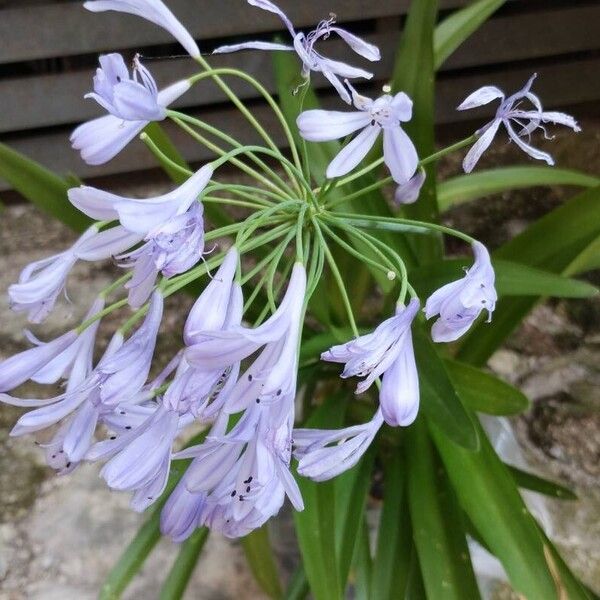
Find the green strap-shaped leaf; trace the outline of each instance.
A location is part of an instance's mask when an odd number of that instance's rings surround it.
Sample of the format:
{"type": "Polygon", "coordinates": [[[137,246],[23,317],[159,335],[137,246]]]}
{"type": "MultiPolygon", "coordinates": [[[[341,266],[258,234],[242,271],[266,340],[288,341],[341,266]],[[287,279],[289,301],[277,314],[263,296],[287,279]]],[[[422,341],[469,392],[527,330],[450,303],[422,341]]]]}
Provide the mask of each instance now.
{"type": "Polygon", "coordinates": [[[374,459],[374,448],[371,447],[356,466],[335,479],[336,505],[336,512],[339,517],[336,523],[336,549],[342,586],[347,580],[356,546],[360,537],[359,533],[363,515],[366,509],[367,496],[370,488],[372,471],[374,459]]]}
{"type": "Polygon", "coordinates": [[[437,71],[448,57],[461,45],[499,8],[504,4],[505,0],[478,0],[465,7],[454,12],[443,20],[435,29],[434,36],[434,66],[437,71]]]}
{"type": "MultiPolygon", "coordinates": [[[[577,263],[578,257],[583,253],[587,253],[590,245],[595,243],[600,234],[600,187],[595,187],[578,195],[549,213],[534,223],[522,233],[503,246],[494,254],[495,258],[523,263],[532,267],[546,270],[557,274],[568,273],[571,265],[577,263]]],[[[458,355],[461,360],[482,366],[535,304],[537,298],[519,298],[501,298],[495,311],[492,324],[478,324],[463,340],[458,355]]]]}
{"type": "Polygon", "coordinates": [[[600,185],[600,178],[573,170],[562,169],[546,166],[517,166],[485,170],[455,177],[438,184],[438,205],[440,211],[444,211],[453,206],[490,195],[511,190],[540,186],[565,185],[584,187],[594,187],[600,185]]]}
{"type": "Polygon", "coordinates": [[[473,419],[464,407],[457,393],[447,372],[443,362],[422,326],[416,324],[413,328],[413,336],[415,355],[418,368],[421,400],[421,409],[425,415],[435,423],[445,435],[461,446],[475,451],[479,444],[478,436],[473,419]]]}
{"type": "Polygon", "coordinates": [[[355,577],[354,586],[354,595],[357,600],[368,600],[372,597],[371,586],[373,563],[370,547],[370,528],[367,522],[365,513],[363,515],[358,534],[358,540],[356,544],[354,560],[353,561],[355,577]]]}
{"type": "Polygon", "coordinates": [[[76,231],[82,231],[92,224],[92,220],[72,206],[67,197],[67,192],[71,185],[67,182],[38,163],[17,152],[6,145],[0,143],[0,178],[4,179],[17,191],[29,201],[46,213],[58,219],[76,231]]]}
{"type": "Polygon", "coordinates": [[[529,406],[529,400],[520,390],[491,374],[462,362],[446,359],[444,362],[449,375],[460,397],[471,410],[493,415],[513,415],[525,411],[529,406]]]}
{"type": "MultiPolygon", "coordinates": [[[[434,440],[461,505],[486,544],[502,563],[516,592],[531,600],[554,600],[558,598],[555,584],[544,551],[544,542],[534,519],[528,511],[519,494],[511,474],[495,453],[487,438],[478,425],[482,449],[475,453],[461,448],[430,423],[430,427],[434,440]]],[[[578,600],[586,596],[572,595],[569,600],[578,600]]]]}
{"type": "MultiPolygon", "coordinates": [[[[404,29],[401,35],[393,76],[393,91],[405,91],[413,101],[413,113],[411,121],[402,125],[413,141],[420,157],[430,156],[435,151],[434,128],[434,81],[435,77],[433,37],[437,16],[438,4],[437,0],[412,0],[404,29]]],[[[418,202],[405,207],[404,211],[409,217],[426,221],[437,221],[438,213],[436,183],[436,164],[431,162],[426,168],[427,179],[421,190],[418,202]]],[[[419,263],[424,264],[442,256],[441,238],[437,236],[425,236],[412,239],[419,263]]]]}
{"type": "Polygon", "coordinates": [[[450,600],[476,599],[480,597],[472,567],[460,510],[457,500],[433,447],[424,418],[419,418],[406,432],[406,462],[408,482],[408,497],[414,537],[426,591],[429,598],[442,598],[450,600]]]}
{"type": "MultiPolygon", "coordinates": [[[[577,280],[512,261],[497,259],[492,260],[496,276],[496,289],[500,297],[509,296],[548,296],[566,298],[588,298],[597,295],[598,289],[594,286],[584,281],[577,280]]],[[[426,297],[442,286],[463,276],[464,269],[471,266],[472,261],[463,259],[452,259],[434,263],[412,270],[409,275],[411,283],[422,297],[426,297]]]]}
{"type": "Polygon", "coordinates": [[[183,596],[194,570],[209,533],[208,529],[204,528],[200,528],[193,533],[182,545],[174,563],[165,580],[162,586],[159,597],[160,600],[180,600],[183,596]]]}
{"type": "Polygon", "coordinates": [[[392,454],[384,458],[384,492],[383,505],[378,528],[377,545],[373,562],[371,584],[371,598],[379,600],[392,600],[403,597],[403,591],[407,586],[412,548],[412,534],[406,489],[406,465],[403,454],[398,448],[392,454]]]}
{"type": "Polygon", "coordinates": [[[514,479],[518,487],[537,492],[544,495],[549,496],[563,500],[576,500],[577,496],[573,491],[561,485],[520,469],[511,465],[506,465],[514,479]]]}
{"type": "Polygon", "coordinates": [[[282,589],[279,577],[277,563],[269,540],[268,527],[265,525],[242,538],[242,545],[249,565],[256,580],[265,593],[270,597],[274,599],[278,599],[282,597],[282,589]]]}
{"type": "MultiPolygon", "coordinates": [[[[313,596],[317,600],[341,600],[343,593],[342,584],[339,577],[339,564],[336,554],[336,519],[340,518],[336,509],[335,498],[335,481],[317,483],[299,476],[298,483],[304,502],[305,507],[303,511],[294,513],[294,520],[305,573],[313,596]]],[[[330,398],[314,412],[307,422],[307,427],[322,428],[334,428],[342,426],[345,407],[345,403],[338,394],[330,398]]]]}

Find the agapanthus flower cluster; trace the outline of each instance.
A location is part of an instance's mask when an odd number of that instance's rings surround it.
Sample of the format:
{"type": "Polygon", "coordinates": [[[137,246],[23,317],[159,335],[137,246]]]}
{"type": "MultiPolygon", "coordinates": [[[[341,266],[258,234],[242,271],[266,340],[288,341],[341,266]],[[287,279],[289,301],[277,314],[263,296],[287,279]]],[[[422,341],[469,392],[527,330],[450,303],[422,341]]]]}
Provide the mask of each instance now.
{"type": "MultiPolygon", "coordinates": [[[[379,49],[326,19],[308,34],[297,32],[285,14],[269,0],[248,0],[249,4],[280,16],[294,43],[247,42],[218,48],[216,54],[244,49],[297,52],[304,76],[320,72],[356,111],[308,110],[296,118],[300,136],[312,142],[342,139],[355,133],[328,165],[327,183],[314,190],[294,152],[291,160],[271,147],[232,145],[232,149],[211,145],[216,158],[193,172],[171,163],[187,180],[164,195],[143,199],[122,196],[82,184],[68,191],[69,202],[96,222],[75,243],[59,254],[29,264],[8,291],[12,308],[38,324],[50,314],[67,284],[70,271],[78,261],[112,261],[124,271],[115,283],[100,291],[79,326],[45,343],[27,332],[33,347],[0,362],[0,402],[27,408],[10,433],[15,436],[44,432],[42,445],[48,464],[60,474],[69,473],[83,462],[102,462],[101,476],[112,490],[131,492],[131,508],[140,511],[155,503],[169,484],[173,463],[189,462],[161,511],[161,532],[180,542],[203,525],[231,537],[245,536],[278,512],[287,497],[297,511],[304,507],[296,476],[322,481],[337,476],[357,464],[383,425],[407,428],[419,415],[419,375],[412,342],[412,328],[425,326],[419,297],[408,281],[402,258],[387,249],[379,253],[382,264],[364,257],[400,283],[395,311],[361,335],[358,330],[321,354],[322,361],[344,364],[341,378],[360,378],[355,391],[373,406],[371,419],[335,430],[296,427],[299,359],[306,312],[327,261],[333,271],[336,262],[323,239],[337,228],[356,235],[356,225],[337,216],[324,190],[338,188],[383,137],[383,162],[397,185],[397,203],[417,202],[424,177],[416,147],[402,126],[412,118],[412,100],[401,90],[372,99],[357,92],[347,79],[372,77],[368,71],[323,57],[314,45],[335,33],[357,54],[371,61],[380,60],[379,49]],[[197,297],[183,327],[181,348],[163,365],[154,365],[155,348],[160,334],[165,298],[187,286],[197,297]],[[205,203],[232,204],[253,213],[206,231],[205,203]],[[22,398],[13,391],[28,380],[41,384],[61,383],[61,393],[51,398],[22,398]],[[256,185],[218,183],[219,168],[228,161],[259,181],[256,185]],[[104,315],[129,308],[129,313],[104,347],[100,341],[104,315]],[[278,160],[291,181],[284,180],[259,158],[260,152],[278,160]],[[184,447],[190,429],[203,429],[203,437],[184,447]],[[213,196],[219,190],[236,197],[213,196]],[[218,241],[207,250],[207,239],[218,241]]],[[[203,59],[193,38],[160,0],[89,0],[84,6],[94,12],[111,10],[138,15],[168,30],[202,67],[201,77],[192,76],[161,91],[137,54],[130,68],[119,54],[102,55],[90,95],[108,114],[77,127],[72,137],[73,146],[90,165],[110,161],[152,121],[170,119],[196,139],[205,122],[170,110],[169,105],[199,80],[213,76],[228,96],[234,94],[203,59]]],[[[469,331],[484,310],[490,321],[497,298],[491,257],[483,244],[470,239],[475,262],[463,277],[440,288],[424,301],[424,318],[437,317],[430,331],[434,342],[454,342],[469,331]]],[[[483,88],[468,97],[460,110],[502,99],[496,118],[478,133],[479,138],[467,156],[465,170],[471,169],[502,123],[515,143],[535,158],[549,159],[522,140],[547,121],[577,127],[571,116],[543,111],[530,83],[508,100],[497,88],[483,88]],[[528,99],[535,109],[523,111],[518,102],[528,99]],[[523,127],[516,133],[512,121],[523,127]]],[[[151,140],[148,147],[164,162],[170,161],[151,140]]],[[[366,228],[360,239],[376,248],[366,228]]]]}

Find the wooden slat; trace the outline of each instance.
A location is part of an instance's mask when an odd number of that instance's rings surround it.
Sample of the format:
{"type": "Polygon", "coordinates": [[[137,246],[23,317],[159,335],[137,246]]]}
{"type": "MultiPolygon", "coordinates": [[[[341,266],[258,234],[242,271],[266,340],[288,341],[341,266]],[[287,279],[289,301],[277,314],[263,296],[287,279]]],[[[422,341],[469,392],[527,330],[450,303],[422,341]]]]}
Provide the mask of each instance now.
{"type": "MultiPolygon", "coordinates": [[[[116,48],[136,48],[173,42],[172,37],[161,29],[137,17],[112,12],[93,14],[83,8],[82,2],[4,9],[0,14],[0,64],[43,58],[101,52],[116,48]]],[[[212,0],[169,0],[169,6],[194,37],[199,40],[281,30],[281,23],[276,16],[247,5],[243,0],[231,0],[216,2],[212,0]]],[[[341,22],[396,16],[405,13],[411,0],[378,1],[364,0],[328,0],[325,6],[322,0],[280,0],[279,4],[299,28],[312,25],[320,18],[326,18],[330,12],[337,14],[341,22]]],[[[444,9],[463,5],[466,0],[441,0],[440,4],[444,9]]]]}
{"type": "MultiPolygon", "coordinates": [[[[108,164],[98,167],[90,167],[82,163],[78,155],[69,146],[68,138],[69,130],[47,134],[34,135],[10,142],[11,147],[40,162],[56,172],[63,173],[73,172],[84,178],[148,169],[156,164],[141,142],[135,141],[122,153],[108,164]]],[[[593,58],[563,63],[548,64],[538,69],[539,75],[535,90],[541,97],[548,108],[587,102],[598,98],[597,90],[591,86],[581,87],[577,84],[582,81],[594,81],[600,69],[600,58],[593,58]]],[[[501,86],[509,92],[520,88],[532,72],[529,68],[520,68],[492,76],[479,74],[456,77],[445,77],[439,80],[436,111],[438,124],[487,116],[494,109],[486,106],[479,111],[456,112],[455,108],[465,96],[479,86],[492,83],[501,86]]],[[[231,132],[243,142],[255,142],[256,138],[245,121],[237,112],[229,109],[203,113],[203,117],[212,124],[231,132]]],[[[208,153],[194,144],[179,132],[174,131],[174,140],[188,159],[196,161],[211,158],[208,153]]],[[[284,143],[283,137],[265,106],[256,106],[252,112],[266,124],[277,143],[284,143]]],[[[0,180],[0,192],[8,187],[0,180]]],[[[340,104],[336,99],[330,98],[328,103],[340,104]]],[[[171,124],[167,124],[172,132],[171,124]]]]}
{"type": "MultiPolygon", "coordinates": [[[[550,11],[541,14],[515,15],[495,19],[489,22],[449,59],[443,70],[550,56],[600,48],[600,6],[550,11]]],[[[4,106],[0,116],[0,132],[9,132],[83,121],[101,113],[94,101],[83,101],[83,95],[90,90],[92,72],[80,71],[60,74],[0,80],[0,97],[4,106]]],[[[260,79],[271,92],[274,88],[271,71],[271,55],[263,52],[247,52],[242,55],[219,56],[212,59],[213,65],[240,67],[260,79]]],[[[161,86],[194,73],[194,63],[187,59],[147,61],[161,86]]],[[[382,49],[383,61],[368,66],[374,70],[377,79],[383,80],[391,71],[398,32],[390,31],[368,37],[382,49]]],[[[198,85],[176,103],[176,107],[206,106],[222,100],[224,96],[214,85],[198,85]]],[[[247,85],[231,78],[234,89],[244,99],[256,97],[255,91],[247,85]]],[[[325,44],[334,55],[343,56],[345,47],[333,39],[325,44]]],[[[317,79],[317,83],[324,84],[323,79],[317,79]]]]}

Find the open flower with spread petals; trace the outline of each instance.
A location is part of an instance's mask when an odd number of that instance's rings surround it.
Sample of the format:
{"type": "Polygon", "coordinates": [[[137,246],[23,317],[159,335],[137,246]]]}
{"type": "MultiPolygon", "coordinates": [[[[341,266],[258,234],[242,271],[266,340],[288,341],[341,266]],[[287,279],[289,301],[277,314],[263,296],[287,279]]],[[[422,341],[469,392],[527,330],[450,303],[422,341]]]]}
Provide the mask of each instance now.
{"type": "Polygon", "coordinates": [[[193,58],[200,56],[200,52],[196,43],[190,34],[177,19],[167,6],[160,0],[89,0],[84,3],[84,7],[88,10],[94,12],[114,11],[126,13],[138,16],[152,22],[170,33],[186,50],[193,58]]]}
{"type": "Polygon", "coordinates": [[[472,246],[475,257],[475,262],[462,279],[445,285],[433,293],[426,302],[425,311],[427,319],[440,315],[431,330],[433,340],[437,342],[448,342],[455,341],[467,331],[483,310],[487,310],[489,323],[492,316],[497,298],[495,287],[495,274],[491,263],[489,254],[485,246],[479,242],[474,241],[472,246]]]}
{"type": "Polygon", "coordinates": [[[411,140],[401,127],[401,123],[411,120],[412,114],[412,101],[403,91],[393,96],[386,94],[375,100],[362,96],[352,89],[353,104],[359,110],[354,112],[332,111],[318,109],[305,111],[298,116],[297,123],[301,136],[308,141],[318,142],[339,139],[358,131],[363,130],[337,154],[327,168],[326,174],[328,178],[343,176],[356,167],[373,147],[380,133],[383,132],[383,144],[384,160],[396,183],[403,184],[410,180],[418,167],[418,158],[416,150],[411,140]]]}
{"type": "Polygon", "coordinates": [[[418,375],[413,351],[411,326],[419,307],[419,302],[416,298],[411,300],[407,307],[398,307],[395,315],[382,323],[370,334],[364,335],[344,344],[335,346],[321,355],[322,360],[345,363],[345,368],[342,374],[344,378],[356,376],[366,378],[357,385],[356,393],[363,393],[373,384],[378,377],[383,376],[379,395],[381,410],[385,421],[392,426],[406,426],[412,423],[416,417],[419,405],[419,392],[418,375]]]}
{"type": "Polygon", "coordinates": [[[99,165],[108,162],[142,131],[149,122],[163,120],[166,115],[166,108],[190,88],[190,82],[186,80],[179,81],[159,92],[151,74],[140,62],[138,58],[134,58],[133,75],[130,77],[129,71],[121,55],[115,53],[99,57],[101,66],[94,77],[94,92],[84,96],[95,100],[111,114],[85,122],[74,130],[70,139],[73,148],[79,151],[84,161],[91,165],[99,165]]]}
{"type": "Polygon", "coordinates": [[[334,87],[344,101],[350,103],[351,99],[348,91],[339,78],[351,79],[358,78],[372,79],[373,74],[368,71],[354,67],[342,62],[326,58],[315,49],[315,44],[320,40],[326,39],[332,34],[338,35],[354,52],[370,61],[377,61],[381,58],[379,49],[351,33],[335,25],[335,16],[320,22],[316,29],[307,34],[295,30],[292,23],[282,10],[268,0],[247,0],[249,4],[275,14],[280,18],[288,30],[293,40],[293,46],[279,43],[257,41],[245,42],[232,45],[221,46],[213,51],[218,54],[250,49],[281,51],[295,51],[303,63],[303,75],[306,79],[311,71],[321,72],[334,87]]]}
{"type": "Polygon", "coordinates": [[[363,424],[335,430],[307,429],[294,429],[293,434],[294,455],[298,460],[298,473],[315,481],[325,481],[339,475],[356,465],[368,448],[384,422],[381,410],[378,410],[370,421],[363,424]]]}
{"type": "Polygon", "coordinates": [[[11,309],[17,312],[27,312],[29,321],[33,323],[40,323],[48,316],[53,309],[59,294],[64,290],[67,278],[72,268],[79,259],[89,261],[106,259],[138,242],[140,237],[120,228],[116,228],[98,232],[97,226],[90,226],[68,250],[30,264],[21,272],[18,282],[9,286],[8,292],[11,309]]]}
{"type": "Polygon", "coordinates": [[[82,186],[69,190],[68,195],[72,204],[90,217],[105,220],[118,219],[124,229],[143,238],[145,243],[139,248],[120,257],[122,266],[133,268],[133,278],[125,286],[130,290],[129,303],[136,308],[145,302],[152,290],[158,272],[167,277],[186,271],[200,260],[204,247],[203,209],[197,200],[213,174],[213,167],[209,164],[201,168],[180,186],[169,193],[156,197],[142,200],[120,196],[88,186],[82,186]]]}
{"type": "Polygon", "coordinates": [[[549,165],[554,165],[554,161],[550,154],[535,148],[523,139],[528,137],[538,128],[545,132],[542,123],[552,123],[566,126],[579,133],[580,128],[573,117],[565,113],[543,110],[539,97],[530,91],[537,74],[534,74],[522,89],[507,98],[502,90],[494,86],[485,86],[472,93],[458,106],[458,110],[466,110],[485,105],[499,98],[501,102],[496,112],[495,118],[478,131],[479,138],[468,152],[463,162],[464,171],[468,173],[472,171],[483,153],[491,144],[500,126],[504,125],[509,137],[517,146],[534,159],[545,161],[549,165]],[[530,109],[523,109],[522,101],[528,101],[531,105],[530,109]],[[520,127],[519,131],[515,131],[514,124],[520,127]]]}

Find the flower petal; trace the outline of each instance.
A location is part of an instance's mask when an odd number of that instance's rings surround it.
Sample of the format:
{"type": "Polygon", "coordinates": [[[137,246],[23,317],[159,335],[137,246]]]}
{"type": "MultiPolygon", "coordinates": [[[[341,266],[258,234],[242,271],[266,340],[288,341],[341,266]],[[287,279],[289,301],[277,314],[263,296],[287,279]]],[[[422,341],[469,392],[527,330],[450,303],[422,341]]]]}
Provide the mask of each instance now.
{"type": "Polygon", "coordinates": [[[483,86],[469,95],[457,108],[457,110],[466,110],[485,105],[496,99],[505,99],[505,94],[500,89],[494,86],[483,86]]]}
{"type": "Polygon", "coordinates": [[[356,53],[370,61],[379,61],[381,58],[381,54],[378,47],[365,41],[357,36],[341,28],[334,26],[329,27],[329,31],[334,32],[342,38],[352,49],[356,53]]]}
{"type": "Polygon", "coordinates": [[[297,124],[301,135],[305,140],[318,142],[339,139],[348,135],[364,127],[370,123],[371,117],[367,112],[359,111],[348,112],[338,111],[317,110],[304,111],[297,117],[297,124]]]}
{"type": "Polygon", "coordinates": [[[361,132],[349,143],[341,150],[328,166],[326,174],[327,178],[339,177],[345,175],[357,166],[364,158],[373,146],[381,130],[379,126],[373,125],[369,125],[361,132]]]}
{"type": "Polygon", "coordinates": [[[484,151],[490,146],[497,132],[501,122],[499,119],[496,119],[489,124],[484,132],[470,149],[463,160],[463,170],[467,173],[471,172],[479,160],[484,151]]]}
{"type": "Polygon", "coordinates": [[[384,160],[390,171],[395,182],[400,184],[406,183],[414,174],[417,168],[418,162],[418,156],[414,145],[409,137],[399,125],[389,128],[384,128],[383,137],[383,144],[384,160]]]}

